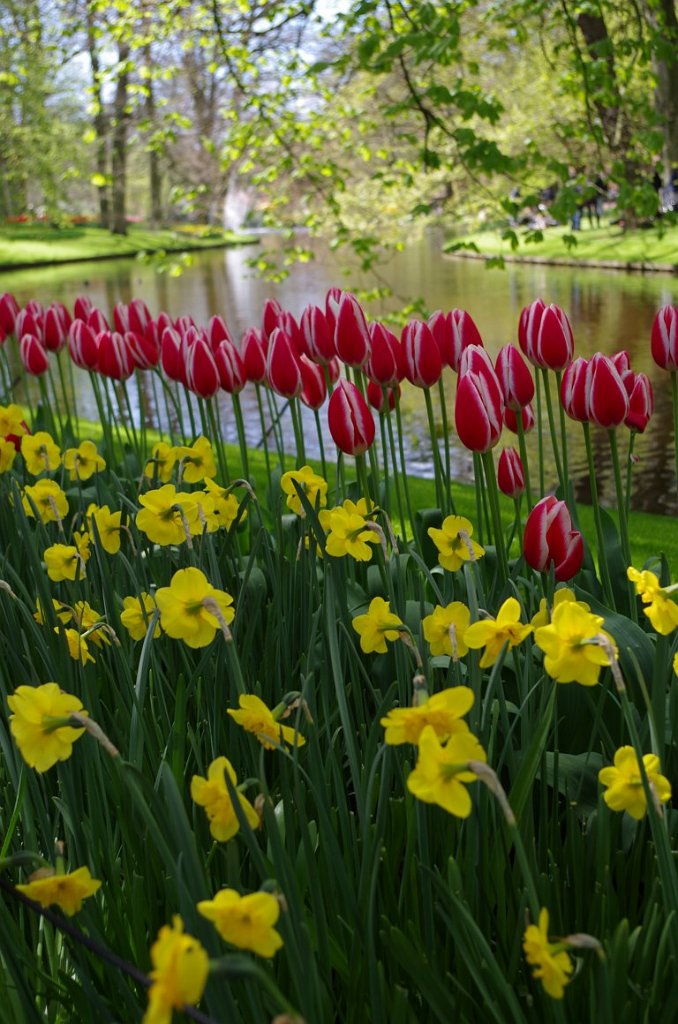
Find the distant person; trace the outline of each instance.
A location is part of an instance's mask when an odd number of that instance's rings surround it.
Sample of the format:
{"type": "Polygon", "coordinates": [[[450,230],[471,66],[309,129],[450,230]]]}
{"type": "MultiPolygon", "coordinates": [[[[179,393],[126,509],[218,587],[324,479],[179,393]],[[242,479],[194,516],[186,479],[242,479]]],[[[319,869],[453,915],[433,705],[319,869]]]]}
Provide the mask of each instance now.
{"type": "Polygon", "coordinates": [[[601,222],[601,217],[604,207],[604,203],[607,196],[607,187],[605,182],[600,173],[599,173],[595,179],[592,186],[595,190],[594,194],[585,202],[584,207],[588,217],[590,229],[594,227],[594,219],[595,217],[596,227],[600,228],[601,222]]]}

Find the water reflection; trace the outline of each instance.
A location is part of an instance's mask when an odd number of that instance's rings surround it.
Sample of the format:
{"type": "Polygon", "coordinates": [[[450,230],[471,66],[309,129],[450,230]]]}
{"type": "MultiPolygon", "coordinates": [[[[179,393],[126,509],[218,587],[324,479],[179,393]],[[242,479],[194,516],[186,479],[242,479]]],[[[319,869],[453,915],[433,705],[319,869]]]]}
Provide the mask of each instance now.
{"type": "MultiPolygon", "coordinates": [[[[371,316],[381,317],[421,295],[430,309],[461,306],[475,318],[489,352],[494,356],[502,344],[515,339],[519,310],[538,296],[563,306],[572,322],[578,354],[589,356],[598,350],[609,354],[624,348],[630,351],[633,369],[647,373],[655,387],[656,413],[646,433],[636,443],[634,506],[654,511],[678,511],[673,473],[672,420],[669,377],[655,367],[649,351],[649,331],[654,314],[661,304],[678,301],[678,283],[668,275],[626,275],[615,272],[512,264],[504,270],[486,270],[480,262],[440,256],[441,238],[434,233],[394,257],[384,272],[396,295],[370,305],[371,316]]],[[[189,313],[201,324],[216,312],[224,316],[235,336],[253,324],[259,324],[264,298],[274,296],[297,316],[308,302],[321,302],[329,286],[373,288],[377,281],[355,268],[346,276],[341,270],[344,257],[331,253],[320,242],[312,242],[316,260],[294,268],[286,282],[264,283],[246,263],[253,250],[249,247],[195,253],[192,265],[177,279],[156,273],[152,267],[130,259],[49,268],[0,275],[0,291],[12,290],[22,304],[34,297],[46,303],[57,298],[71,306],[77,294],[87,294],[108,312],[116,302],[142,296],[154,312],[164,309],[174,316],[189,313]]],[[[410,471],[430,475],[433,466],[424,405],[417,390],[405,385],[403,398],[407,455],[410,471]]],[[[135,419],[141,407],[154,422],[163,417],[165,406],[157,380],[142,374],[140,386],[129,388],[130,405],[135,419]]],[[[590,493],[581,426],[568,422],[571,474],[577,496],[585,501],[590,493]]],[[[593,428],[597,483],[604,501],[614,500],[606,433],[593,428]]],[[[259,445],[262,432],[254,390],[248,387],[242,396],[248,444],[259,445]]],[[[78,410],[83,417],[99,417],[85,374],[74,371],[78,410]]],[[[453,441],[453,463],[456,476],[471,479],[471,457],[453,441]]],[[[231,441],[237,438],[229,396],[222,396],[220,403],[224,435],[231,441]]],[[[306,411],[304,425],[309,455],[318,455],[314,416],[306,411]]],[[[448,372],[444,385],[451,417],[454,391],[453,375],[448,372]]],[[[281,241],[274,235],[261,237],[264,249],[279,248],[281,241]]],[[[625,453],[627,431],[620,431],[622,458],[625,453]]],[[[531,437],[530,460],[536,460],[536,440],[531,437]]],[[[547,485],[555,482],[552,468],[547,475],[547,485]]],[[[286,435],[293,448],[291,428],[286,424],[286,435]]],[[[65,374],[66,387],[70,388],[70,375],[65,374]]]]}

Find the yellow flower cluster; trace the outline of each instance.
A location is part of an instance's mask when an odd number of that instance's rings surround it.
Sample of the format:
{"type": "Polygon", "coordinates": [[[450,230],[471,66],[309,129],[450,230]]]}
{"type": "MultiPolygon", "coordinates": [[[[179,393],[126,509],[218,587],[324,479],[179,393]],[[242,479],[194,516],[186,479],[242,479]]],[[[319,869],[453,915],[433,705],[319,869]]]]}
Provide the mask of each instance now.
{"type": "Polygon", "coordinates": [[[326,506],[328,485],[322,476],[316,474],[310,466],[306,465],[299,469],[287,472],[282,475],[280,483],[282,491],[286,496],[286,504],[289,510],[300,517],[305,516],[305,511],[302,505],[299,490],[303,493],[311,507],[321,509],[326,506]]]}
{"type": "Polygon", "coordinates": [[[457,571],[465,562],[477,560],[485,554],[484,549],[476,542],[472,540],[473,527],[469,520],[463,517],[455,515],[450,515],[444,519],[441,529],[430,527],[427,532],[438,549],[440,565],[449,571],[457,571]]]}
{"type": "Polygon", "coordinates": [[[161,546],[180,545],[194,536],[215,532],[220,529],[229,530],[240,514],[240,507],[236,497],[210,479],[206,479],[203,491],[178,491],[174,485],[168,483],[139,497],[139,502],[142,507],[135,517],[136,525],[152,542],[161,546]]]}
{"type": "Polygon", "coordinates": [[[161,440],[153,446],[150,458],[147,462],[144,473],[147,478],[165,483],[170,481],[175,468],[177,468],[177,478],[179,482],[196,483],[207,478],[214,478],[217,470],[212,445],[208,438],[201,436],[190,446],[171,446],[161,440]]]}

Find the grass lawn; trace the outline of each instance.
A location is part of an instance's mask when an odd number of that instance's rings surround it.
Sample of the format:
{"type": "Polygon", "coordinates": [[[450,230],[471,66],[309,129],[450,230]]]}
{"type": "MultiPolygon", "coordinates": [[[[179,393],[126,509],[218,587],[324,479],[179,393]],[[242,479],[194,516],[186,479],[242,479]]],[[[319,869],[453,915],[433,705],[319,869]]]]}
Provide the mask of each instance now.
{"type": "Polygon", "coordinates": [[[59,229],[40,224],[0,225],[0,270],[31,265],[44,265],[74,261],[135,255],[142,252],[176,252],[255,242],[255,236],[210,230],[201,232],[165,229],[156,230],[130,225],[128,236],[115,235],[101,228],[90,226],[76,226],[59,229]]]}
{"type": "Polygon", "coordinates": [[[569,228],[563,226],[546,228],[543,233],[543,240],[538,242],[524,241],[528,231],[519,228],[516,232],[521,244],[516,250],[512,249],[510,240],[503,239],[501,230],[480,232],[458,240],[452,240],[445,245],[445,251],[451,252],[456,244],[462,242],[467,246],[473,245],[482,255],[515,258],[561,259],[580,262],[597,261],[620,263],[654,263],[678,266],[678,225],[623,231],[618,226],[604,225],[599,228],[590,228],[584,222],[580,231],[572,233],[569,228]],[[569,248],[564,239],[573,235],[576,239],[576,246],[569,248]]]}

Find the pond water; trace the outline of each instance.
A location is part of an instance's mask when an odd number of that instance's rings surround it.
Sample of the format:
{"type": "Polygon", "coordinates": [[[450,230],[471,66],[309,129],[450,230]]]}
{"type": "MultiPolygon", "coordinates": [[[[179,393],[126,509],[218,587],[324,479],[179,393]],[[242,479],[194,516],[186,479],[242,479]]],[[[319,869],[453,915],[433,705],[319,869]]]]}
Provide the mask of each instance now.
{"type": "MultiPolygon", "coordinates": [[[[653,317],[660,305],[678,302],[678,278],[662,274],[633,275],[610,271],[511,264],[502,269],[487,270],[482,262],[441,256],[442,237],[434,231],[390,260],[380,271],[395,293],[368,306],[371,317],[379,318],[420,296],[430,309],[461,307],[472,313],[492,357],[507,341],[516,341],[518,316],[522,307],[537,297],[562,306],[572,323],[578,355],[590,356],[597,350],[610,354],[624,348],[630,352],[632,369],[649,374],[655,388],[656,412],[646,433],[637,439],[633,505],[650,511],[678,512],[674,474],[670,377],[655,367],[650,355],[649,338],[653,317]]],[[[315,260],[294,267],[286,281],[273,284],[262,281],[246,262],[258,250],[249,246],[195,253],[190,267],[175,279],[136,259],[87,263],[0,274],[0,291],[11,290],[22,304],[34,297],[46,304],[57,298],[71,307],[76,295],[86,294],[108,313],[117,301],[143,297],[154,314],[163,309],[173,316],[189,313],[201,324],[216,312],[223,315],[235,337],[248,327],[259,324],[264,300],[272,295],[297,316],[307,303],[321,303],[329,286],[372,288],[380,282],[373,276],[345,267],[346,255],[332,253],[319,241],[302,240],[315,251],[315,260]]],[[[423,400],[417,389],[404,384],[403,393],[407,455],[410,471],[432,476],[432,455],[423,400]]],[[[570,472],[578,499],[587,500],[590,491],[580,424],[569,423],[570,472]]],[[[612,484],[606,432],[593,428],[598,486],[604,501],[613,502],[612,484]]],[[[248,441],[253,447],[261,442],[261,427],[250,387],[242,395],[248,441]]],[[[76,400],[80,416],[98,418],[86,375],[76,370],[76,400]]],[[[470,455],[453,440],[454,476],[470,480],[472,465],[470,455]]],[[[155,416],[154,399],[150,386],[139,396],[131,389],[133,416],[143,402],[146,415],[155,416]]],[[[225,436],[235,441],[235,427],[229,396],[222,396],[221,415],[225,436]]],[[[306,417],[307,456],[317,455],[313,414],[306,417]]],[[[267,250],[281,247],[277,235],[263,235],[259,244],[267,250]]],[[[454,392],[453,374],[449,371],[445,381],[450,418],[454,392]]],[[[622,456],[626,449],[627,431],[619,431],[622,456]]],[[[516,440],[506,431],[505,444],[516,440]]],[[[550,469],[546,483],[555,482],[550,469]]],[[[294,447],[289,427],[290,450],[294,447]]]]}

